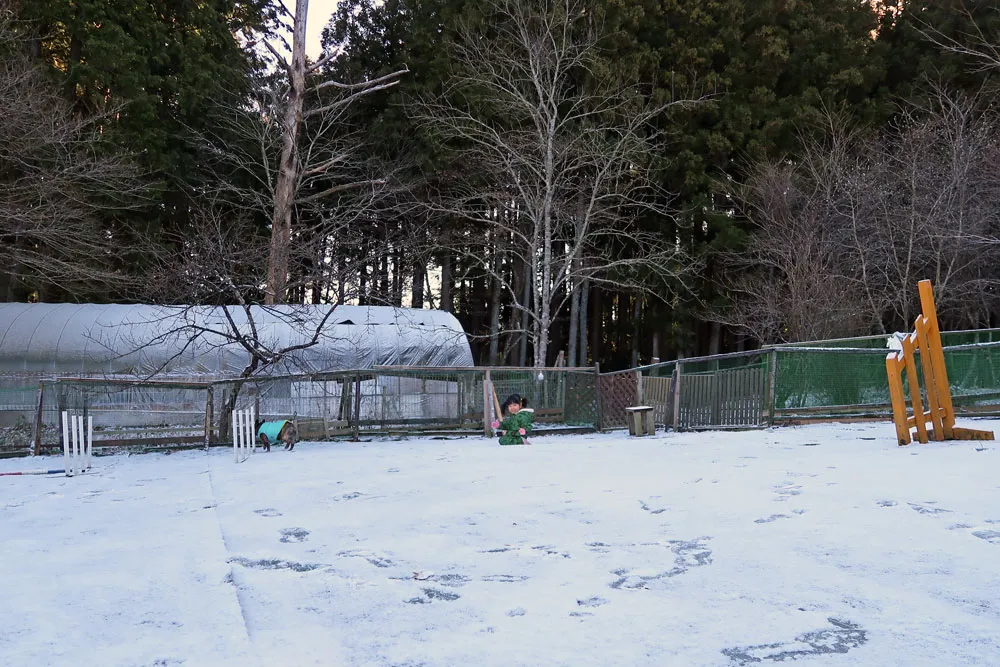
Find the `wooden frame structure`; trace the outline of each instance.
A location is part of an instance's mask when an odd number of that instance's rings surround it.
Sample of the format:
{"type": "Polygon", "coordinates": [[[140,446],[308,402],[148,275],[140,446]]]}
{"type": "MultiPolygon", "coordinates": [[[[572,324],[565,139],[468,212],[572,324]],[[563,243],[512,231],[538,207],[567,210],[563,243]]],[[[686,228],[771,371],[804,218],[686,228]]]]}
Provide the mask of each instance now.
{"type": "Polygon", "coordinates": [[[921,280],[918,285],[922,313],[915,320],[915,331],[902,338],[901,349],[889,353],[885,359],[894,421],[899,446],[908,445],[914,439],[926,444],[931,440],[994,440],[994,432],[955,427],[955,418],[931,284],[930,280],[921,280]],[[928,410],[924,409],[916,363],[916,352],[920,354],[928,410]],[[909,387],[912,415],[908,414],[902,378],[905,372],[909,387]],[[911,437],[911,427],[917,428],[911,437]],[[933,427],[928,430],[928,422],[933,427]]]}

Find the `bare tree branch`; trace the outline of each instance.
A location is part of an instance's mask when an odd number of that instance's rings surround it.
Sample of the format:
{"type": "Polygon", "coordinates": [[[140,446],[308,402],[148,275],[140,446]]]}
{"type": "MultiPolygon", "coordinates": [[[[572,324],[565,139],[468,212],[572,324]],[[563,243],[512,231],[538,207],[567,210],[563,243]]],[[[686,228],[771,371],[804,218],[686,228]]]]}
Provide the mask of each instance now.
{"type": "Polygon", "coordinates": [[[456,229],[456,236],[440,240],[453,255],[465,258],[493,280],[530,322],[536,366],[547,363],[549,332],[557,316],[585,280],[614,282],[619,289],[665,294],[663,286],[680,278],[695,265],[677,246],[643,229],[643,222],[671,220],[667,194],[656,187],[650,168],[657,146],[653,120],[673,104],[695,104],[699,100],[674,100],[662,105],[650,105],[634,81],[614,82],[593,75],[594,65],[602,55],[600,26],[594,26],[578,0],[490,0],[485,8],[489,37],[464,26],[452,54],[453,71],[442,95],[420,99],[411,105],[411,117],[437,141],[450,147],[457,172],[442,175],[446,185],[427,205],[429,211],[467,221],[471,230],[488,230],[470,235],[456,229]],[[526,280],[532,285],[526,292],[520,288],[526,280]],[[498,249],[497,238],[510,241],[498,249]]]}

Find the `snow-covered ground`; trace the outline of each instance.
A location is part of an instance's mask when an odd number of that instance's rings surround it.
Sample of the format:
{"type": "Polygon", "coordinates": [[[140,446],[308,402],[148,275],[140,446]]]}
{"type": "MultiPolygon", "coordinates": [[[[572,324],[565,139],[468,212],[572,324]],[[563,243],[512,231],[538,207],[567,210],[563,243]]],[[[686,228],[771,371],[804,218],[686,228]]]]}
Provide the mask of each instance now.
{"type": "MultiPolygon", "coordinates": [[[[0,477],[0,664],[15,666],[447,666],[723,666],[794,662],[797,666],[921,666],[1000,665],[1000,452],[996,443],[936,443],[897,448],[891,423],[800,427],[751,432],[670,433],[637,440],[621,434],[536,437],[531,447],[502,447],[479,438],[298,445],[292,454],[276,449],[237,465],[224,449],[96,458],[93,472],[83,477],[0,477]]],[[[61,459],[0,461],[0,472],[61,465],[61,459]]],[[[964,425],[1000,430],[1000,422],[962,420],[964,425]]]]}

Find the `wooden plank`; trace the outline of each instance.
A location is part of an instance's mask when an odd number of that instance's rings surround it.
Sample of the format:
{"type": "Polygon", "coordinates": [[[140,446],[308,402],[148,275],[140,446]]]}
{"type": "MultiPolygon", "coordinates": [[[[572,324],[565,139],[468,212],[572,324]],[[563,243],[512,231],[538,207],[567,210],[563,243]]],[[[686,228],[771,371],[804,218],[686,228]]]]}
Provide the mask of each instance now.
{"type": "Polygon", "coordinates": [[[935,379],[935,389],[941,414],[942,433],[944,439],[951,439],[951,433],[954,427],[954,409],[950,395],[950,391],[933,294],[931,281],[925,279],[918,282],[918,288],[923,314],[927,327],[927,338],[928,345],[925,349],[933,370],[933,375],[935,379]]]}
{"type": "Polygon", "coordinates": [[[40,383],[37,391],[36,406],[36,413],[34,422],[33,443],[32,453],[36,456],[40,455],[42,438],[43,426],[44,390],[44,383],[40,383]]]}
{"type": "Polygon", "coordinates": [[[721,419],[721,425],[726,426],[739,424],[739,416],[738,407],[739,395],[738,386],[741,379],[741,375],[738,371],[734,372],[730,371],[725,374],[723,381],[723,397],[721,419]]]}
{"type": "Polygon", "coordinates": [[[206,390],[205,422],[204,427],[204,443],[206,448],[209,447],[212,440],[214,420],[214,392],[212,386],[208,386],[206,390]]]}
{"type": "Polygon", "coordinates": [[[710,424],[721,424],[721,408],[722,396],[724,388],[724,377],[717,372],[708,376],[710,387],[710,403],[711,409],[710,424]]]}
{"type": "MultiPolygon", "coordinates": [[[[911,442],[907,420],[905,395],[902,383],[902,370],[908,366],[900,354],[895,352],[887,355],[886,362],[887,373],[894,423],[897,435],[897,442],[899,446],[905,446],[911,442]]],[[[919,402],[919,387],[917,387],[917,399],[919,402]]],[[[908,378],[911,382],[914,380],[908,378]]]]}
{"type": "Polygon", "coordinates": [[[749,405],[750,395],[748,390],[752,383],[753,368],[747,368],[741,370],[735,378],[734,401],[734,422],[743,425],[751,425],[750,412],[749,405]]]}
{"type": "Polygon", "coordinates": [[[763,425],[766,423],[764,413],[765,392],[768,390],[764,369],[762,367],[757,369],[757,378],[753,403],[754,420],[756,424],[763,425]]]}
{"type": "MultiPolygon", "coordinates": [[[[937,386],[935,381],[933,363],[928,363],[930,359],[928,354],[926,359],[922,359],[922,366],[929,412],[936,440],[943,440],[942,414],[938,398],[937,386]]],[[[910,335],[902,340],[904,359],[907,365],[907,376],[911,386],[910,393],[914,416],[922,415],[919,386],[914,384],[915,372],[915,360],[913,342],[910,335]],[[911,376],[911,367],[914,373],[911,376]]],[[[915,326],[917,337],[917,345],[922,354],[929,349],[927,330],[927,318],[923,315],[916,317],[915,326]]],[[[928,435],[926,428],[917,427],[921,442],[926,444],[928,435]]]]}
{"type": "Polygon", "coordinates": [[[955,427],[953,430],[953,438],[957,440],[994,440],[994,435],[993,431],[980,430],[955,427]]]}

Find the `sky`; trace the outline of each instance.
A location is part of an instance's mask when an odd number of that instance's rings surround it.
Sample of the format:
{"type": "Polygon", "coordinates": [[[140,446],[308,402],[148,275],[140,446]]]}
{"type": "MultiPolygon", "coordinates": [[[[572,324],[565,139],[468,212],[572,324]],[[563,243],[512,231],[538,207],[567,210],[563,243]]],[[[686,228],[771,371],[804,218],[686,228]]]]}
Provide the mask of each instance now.
{"type": "Polygon", "coordinates": [[[309,6],[309,13],[307,25],[307,55],[314,60],[318,58],[321,53],[321,35],[323,30],[337,6],[339,0],[311,0],[309,6]]]}
{"type": "MultiPolygon", "coordinates": [[[[605,667],[618,664],[633,667],[958,667],[1000,664],[1000,495],[997,491],[1000,449],[996,442],[949,442],[897,447],[892,423],[828,424],[737,432],[660,433],[635,439],[622,432],[561,437],[536,430],[530,446],[502,446],[484,438],[365,439],[358,443],[299,443],[291,453],[275,448],[236,465],[230,449],[95,457],[86,475],[0,476],[0,590],[3,596],[0,635],[0,667],[266,666],[409,667],[605,667]]],[[[0,472],[60,467],[63,457],[0,460],[0,472]]],[[[1000,420],[963,420],[963,425],[999,430],[1000,420]]]]}

